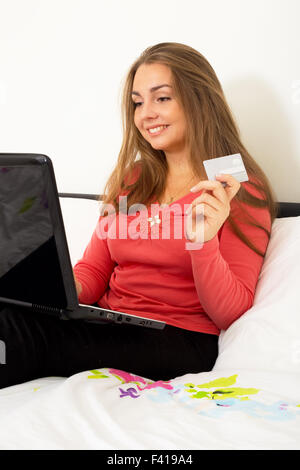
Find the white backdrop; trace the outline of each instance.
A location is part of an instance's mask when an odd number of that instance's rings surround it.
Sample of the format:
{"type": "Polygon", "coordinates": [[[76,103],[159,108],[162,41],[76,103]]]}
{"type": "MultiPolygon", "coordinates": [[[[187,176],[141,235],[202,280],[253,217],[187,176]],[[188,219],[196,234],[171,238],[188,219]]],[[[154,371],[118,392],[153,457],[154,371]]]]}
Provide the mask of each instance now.
{"type": "Polygon", "coordinates": [[[121,143],[120,93],[123,80],[130,65],[147,46],[166,41],[182,42],[199,50],[210,61],[222,84],[228,101],[238,122],[244,144],[268,175],[279,201],[300,201],[300,0],[184,0],[108,0],[0,0],[0,152],[33,152],[46,154],[52,158],[59,191],[101,193],[117,159],[121,143]]]}

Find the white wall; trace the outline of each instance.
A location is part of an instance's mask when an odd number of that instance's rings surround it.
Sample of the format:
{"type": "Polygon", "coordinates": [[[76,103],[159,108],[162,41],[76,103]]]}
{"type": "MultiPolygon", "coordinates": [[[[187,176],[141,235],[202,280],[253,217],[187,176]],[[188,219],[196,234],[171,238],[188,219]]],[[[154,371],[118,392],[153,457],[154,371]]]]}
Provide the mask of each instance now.
{"type": "Polygon", "coordinates": [[[268,175],[279,200],[300,202],[300,37],[299,29],[300,0],[187,0],[183,1],[171,0],[0,0],[0,152],[34,152],[48,154],[53,159],[59,192],[91,192],[100,193],[117,159],[121,143],[120,95],[122,82],[130,65],[146,47],[166,40],[185,43],[199,50],[210,62],[219,77],[232,110],[238,121],[244,143],[268,175]]]}

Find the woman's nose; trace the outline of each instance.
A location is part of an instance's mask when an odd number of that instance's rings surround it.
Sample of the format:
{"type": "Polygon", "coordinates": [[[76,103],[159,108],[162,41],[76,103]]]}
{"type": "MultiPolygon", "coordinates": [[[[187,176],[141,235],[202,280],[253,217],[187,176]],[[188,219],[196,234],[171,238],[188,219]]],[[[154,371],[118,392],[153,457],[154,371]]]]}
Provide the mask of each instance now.
{"type": "Polygon", "coordinates": [[[151,102],[147,102],[145,101],[142,106],[141,113],[141,117],[145,119],[146,118],[152,118],[157,116],[158,114],[155,108],[155,105],[151,102]]]}

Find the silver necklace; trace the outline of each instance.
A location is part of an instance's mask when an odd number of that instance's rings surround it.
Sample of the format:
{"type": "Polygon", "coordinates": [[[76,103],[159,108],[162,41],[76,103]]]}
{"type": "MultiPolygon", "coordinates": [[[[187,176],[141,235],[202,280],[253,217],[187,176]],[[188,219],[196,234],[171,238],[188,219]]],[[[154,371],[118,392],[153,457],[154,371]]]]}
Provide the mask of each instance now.
{"type": "Polygon", "coordinates": [[[176,200],[176,198],[183,190],[195,177],[194,174],[190,180],[186,183],[185,184],[181,189],[181,190],[175,193],[165,204],[169,205],[170,204],[175,200],[176,200]]]}
{"type": "MultiPolygon", "coordinates": [[[[182,191],[195,177],[194,174],[191,179],[182,187],[180,191],[176,192],[168,201],[169,202],[164,203],[164,205],[170,205],[175,199],[182,191]]],[[[151,227],[156,224],[160,224],[161,222],[160,216],[156,215],[154,217],[150,217],[147,219],[150,224],[151,227]]]]}

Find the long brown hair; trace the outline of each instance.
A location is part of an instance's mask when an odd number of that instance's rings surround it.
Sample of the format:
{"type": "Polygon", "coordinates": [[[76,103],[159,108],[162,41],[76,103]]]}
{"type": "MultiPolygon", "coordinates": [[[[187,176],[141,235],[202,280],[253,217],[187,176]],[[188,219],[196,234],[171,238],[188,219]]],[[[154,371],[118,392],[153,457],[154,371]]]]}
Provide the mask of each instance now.
{"type": "MultiPolygon", "coordinates": [[[[254,197],[242,184],[233,201],[239,206],[243,203],[259,208],[268,207],[272,223],[277,216],[278,206],[276,199],[267,176],[242,144],[238,129],[226,100],[220,83],[213,68],[201,53],[186,45],[174,42],[159,43],[146,49],[129,69],[123,88],[122,107],[123,140],[117,163],[104,188],[103,204],[112,204],[117,212],[119,208],[118,195],[126,193],[128,207],[136,203],[147,205],[161,196],[164,190],[168,169],[165,153],[161,150],[155,150],[143,137],[134,123],[134,105],[131,95],[135,74],[140,65],[157,63],[167,65],[171,70],[175,95],[183,108],[187,122],[187,141],[190,151],[190,161],[195,175],[202,179],[207,179],[203,165],[204,160],[237,153],[241,153],[250,181],[247,183],[257,189],[263,198],[254,197]],[[133,183],[130,177],[138,170],[138,177],[133,183]]],[[[231,211],[227,220],[235,234],[261,257],[265,256],[244,234],[238,226],[231,211]]],[[[269,238],[271,233],[248,214],[246,223],[256,226],[267,232],[269,238]]],[[[243,207],[239,213],[247,216],[243,207]]]]}

